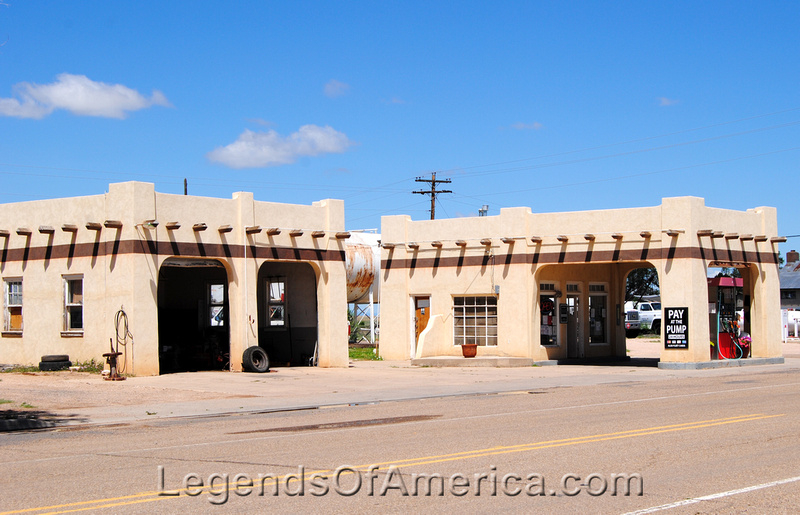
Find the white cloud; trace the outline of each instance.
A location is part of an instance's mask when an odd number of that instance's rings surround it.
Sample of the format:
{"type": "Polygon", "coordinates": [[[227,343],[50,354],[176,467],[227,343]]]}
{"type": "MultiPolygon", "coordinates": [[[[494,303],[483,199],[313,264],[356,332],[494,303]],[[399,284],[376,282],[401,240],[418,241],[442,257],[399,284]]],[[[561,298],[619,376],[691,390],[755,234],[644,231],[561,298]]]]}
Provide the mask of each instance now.
{"type": "Polygon", "coordinates": [[[353,143],[346,135],[328,126],[304,125],[296,132],[285,138],[272,129],[265,132],[256,132],[246,129],[235,142],[223,147],[219,147],[208,153],[206,157],[210,160],[235,169],[267,167],[293,163],[300,156],[314,156],[327,153],[344,153],[353,143]]]}
{"type": "Polygon", "coordinates": [[[544,126],[538,122],[528,123],[518,122],[509,126],[513,129],[518,130],[540,130],[544,126]]]}
{"type": "Polygon", "coordinates": [[[330,98],[334,98],[339,97],[345,95],[349,91],[350,87],[348,84],[339,81],[332,78],[324,87],[324,95],[330,98]]]}
{"type": "Polygon", "coordinates": [[[16,98],[0,98],[0,115],[27,118],[41,119],[58,109],[66,110],[78,116],[91,116],[122,119],[130,112],[148,108],[154,105],[172,106],[161,91],[154,90],[149,98],[126,86],[93,81],[85,76],[63,73],[57,76],[56,82],[42,85],[24,82],[17,84],[13,87],[16,98]]]}
{"type": "Polygon", "coordinates": [[[659,102],[659,106],[671,106],[680,103],[680,100],[667,98],[668,97],[657,97],[657,101],[659,102]]]}

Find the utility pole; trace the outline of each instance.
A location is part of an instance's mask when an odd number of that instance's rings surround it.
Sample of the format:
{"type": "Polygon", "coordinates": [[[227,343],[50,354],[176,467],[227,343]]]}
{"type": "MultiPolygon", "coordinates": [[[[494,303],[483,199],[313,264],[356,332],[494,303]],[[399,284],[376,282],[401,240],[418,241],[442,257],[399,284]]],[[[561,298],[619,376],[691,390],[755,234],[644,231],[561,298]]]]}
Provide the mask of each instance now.
{"type": "Polygon", "coordinates": [[[442,193],[452,193],[452,190],[437,190],[436,185],[440,183],[451,183],[451,179],[436,179],[436,172],[432,172],[432,179],[425,179],[418,177],[414,180],[417,182],[425,182],[430,183],[431,187],[430,190],[424,191],[421,190],[412,192],[415,194],[431,195],[431,207],[430,211],[431,215],[431,220],[435,220],[435,209],[436,195],[442,193]]]}

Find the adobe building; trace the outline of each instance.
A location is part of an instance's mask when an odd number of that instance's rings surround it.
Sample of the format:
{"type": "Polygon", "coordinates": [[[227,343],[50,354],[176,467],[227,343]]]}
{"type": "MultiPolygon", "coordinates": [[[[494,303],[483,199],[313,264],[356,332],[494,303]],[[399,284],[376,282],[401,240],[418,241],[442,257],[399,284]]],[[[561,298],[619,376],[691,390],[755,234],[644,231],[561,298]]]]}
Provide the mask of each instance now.
{"type": "Polygon", "coordinates": [[[719,366],[712,358],[711,312],[707,276],[710,267],[737,267],[743,278],[741,302],[745,314],[744,329],[753,336],[750,363],[782,362],[777,243],[786,240],[778,237],[776,209],[768,207],[737,211],[706,207],[701,197],[665,198],[659,207],[539,214],[527,208],[508,208],[493,216],[413,222],[407,215],[382,217],[381,354],[384,359],[407,360],[421,364],[461,356],[463,343],[477,343],[477,357],[496,357],[498,362],[524,364],[586,358],[615,359],[626,358],[624,307],[626,278],[636,268],[655,267],[659,279],[663,316],[660,364],[662,368],[719,366]]]}
{"type": "Polygon", "coordinates": [[[308,206],[254,201],[252,193],[238,192],[230,200],[158,193],[150,183],[128,182],[109,185],[108,193],[93,196],[24,202],[0,205],[0,275],[3,285],[3,316],[0,337],[0,363],[37,364],[42,355],[68,355],[72,361],[97,360],[120,340],[121,372],[150,376],[164,372],[215,369],[241,370],[244,349],[258,345],[266,350],[272,364],[306,364],[315,357],[322,367],[347,366],[345,241],[343,200],[323,200],[308,206]]]}

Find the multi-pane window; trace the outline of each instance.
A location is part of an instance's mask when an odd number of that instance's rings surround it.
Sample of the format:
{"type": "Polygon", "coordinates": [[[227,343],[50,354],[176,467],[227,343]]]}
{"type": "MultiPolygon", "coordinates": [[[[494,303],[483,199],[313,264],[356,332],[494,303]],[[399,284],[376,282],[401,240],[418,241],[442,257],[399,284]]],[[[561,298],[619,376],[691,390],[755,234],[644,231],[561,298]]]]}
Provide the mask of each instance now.
{"type": "Polygon", "coordinates": [[[64,276],[64,330],[68,332],[83,332],[83,278],[79,276],[64,276]]]}
{"type": "Polygon", "coordinates": [[[4,297],[4,309],[5,313],[4,320],[4,331],[11,332],[22,332],[22,283],[21,279],[5,280],[4,297]]]}
{"type": "Polygon", "coordinates": [[[493,296],[472,296],[470,297],[454,297],[454,345],[473,344],[484,346],[497,346],[497,298],[493,296]]]}
{"type": "Polygon", "coordinates": [[[268,311],[267,312],[269,326],[280,327],[285,325],[286,310],[285,287],[285,278],[270,278],[267,282],[268,311]]]}
{"type": "Polygon", "coordinates": [[[225,284],[208,284],[208,291],[209,298],[208,302],[210,322],[210,326],[215,327],[225,326],[224,302],[225,298],[225,284]]]}

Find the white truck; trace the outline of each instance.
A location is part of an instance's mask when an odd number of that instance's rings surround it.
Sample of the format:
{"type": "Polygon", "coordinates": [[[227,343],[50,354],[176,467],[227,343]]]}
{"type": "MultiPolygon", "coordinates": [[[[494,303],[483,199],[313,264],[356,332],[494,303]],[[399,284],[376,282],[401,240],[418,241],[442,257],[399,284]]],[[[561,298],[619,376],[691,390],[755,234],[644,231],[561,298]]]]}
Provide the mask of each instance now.
{"type": "Polygon", "coordinates": [[[643,329],[650,329],[659,333],[662,319],[662,311],[660,302],[640,302],[637,307],[639,312],[640,326],[643,329]]]}

